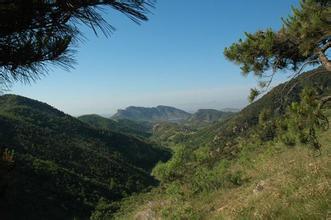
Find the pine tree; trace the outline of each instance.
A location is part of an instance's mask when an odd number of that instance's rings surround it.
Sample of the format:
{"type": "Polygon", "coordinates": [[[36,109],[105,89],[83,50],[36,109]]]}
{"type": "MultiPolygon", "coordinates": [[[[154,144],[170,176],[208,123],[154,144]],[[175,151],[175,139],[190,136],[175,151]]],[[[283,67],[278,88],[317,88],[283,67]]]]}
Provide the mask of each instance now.
{"type": "Polygon", "coordinates": [[[25,82],[36,79],[46,72],[50,64],[59,65],[67,69],[72,67],[74,63],[72,55],[82,34],[78,26],[81,24],[87,25],[97,34],[100,32],[108,36],[115,28],[101,15],[105,13],[105,7],[111,8],[126,15],[134,21],[138,23],[147,20],[146,14],[149,12],[149,8],[153,6],[153,0],[64,0],[2,0],[0,3],[0,84],[4,86],[16,81],[21,81],[25,82]]]}
{"type": "Polygon", "coordinates": [[[318,140],[317,135],[317,130],[325,130],[329,128],[329,123],[327,117],[323,114],[323,110],[321,104],[317,98],[318,95],[315,89],[309,88],[305,88],[301,94],[301,102],[293,102],[289,107],[285,116],[284,120],[280,121],[279,125],[280,131],[285,130],[285,133],[281,132],[280,137],[285,143],[294,144],[298,142],[309,144],[315,148],[315,149],[319,150],[321,146],[318,140]]]}
{"type": "Polygon", "coordinates": [[[263,31],[258,31],[254,33],[245,33],[245,40],[241,39],[224,50],[224,55],[230,60],[241,66],[242,73],[246,75],[252,73],[259,78],[259,85],[257,89],[252,89],[250,100],[254,100],[260,93],[266,91],[272,81],[275,74],[279,71],[288,69],[296,72],[293,77],[300,75],[302,69],[307,65],[311,65],[322,64],[327,71],[331,71],[331,62],[327,56],[327,51],[331,46],[331,4],[330,0],[301,0],[299,8],[292,7],[292,15],[283,20],[283,26],[280,30],[276,31],[269,28],[263,31]]]}

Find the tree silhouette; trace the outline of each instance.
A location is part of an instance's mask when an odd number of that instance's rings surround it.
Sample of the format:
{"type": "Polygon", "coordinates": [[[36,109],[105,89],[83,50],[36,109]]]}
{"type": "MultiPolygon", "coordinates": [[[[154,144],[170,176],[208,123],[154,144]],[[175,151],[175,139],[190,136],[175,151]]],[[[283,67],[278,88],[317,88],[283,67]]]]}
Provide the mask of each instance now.
{"type": "Polygon", "coordinates": [[[78,41],[83,37],[78,25],[83,24],[91,28],[95,34],[102,33],[108,37],[115,28],[101,15],[106,13],[105,8],[109,7],[124,14],[137,23],[148,20],[146,15],[154,4],[154,0],[46,0],[0,0],[0,83],[3,86],[9,85],[13,82],[18,81],[27,82],[37,79],[48,70],[49,64],[59,65],[67,69],[72,67],[74,63],[73,54],[78,41]]]}

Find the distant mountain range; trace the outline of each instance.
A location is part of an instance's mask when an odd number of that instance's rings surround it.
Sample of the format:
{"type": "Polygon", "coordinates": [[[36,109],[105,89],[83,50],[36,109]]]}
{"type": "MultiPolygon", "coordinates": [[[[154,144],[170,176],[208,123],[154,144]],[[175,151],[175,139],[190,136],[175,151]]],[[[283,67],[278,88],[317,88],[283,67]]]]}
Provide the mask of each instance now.
{"type": "Polygon", "coordinates": [[[175,122],[184,120],[188,119],[191,115],[191,114],[182,110],[173,107],[165,106],[161,106],[160,104],[160,106],[148,108],[146,107],[139,107],[131,106],[123,110],[118,110],[118,112],[111,118],[114,119],[127,119],[135,121],[147,121],[151,122],[166,121],[171,121],[175,122]]]}
{"type": "Polygon", "coordinates": [[[219,119],[227,117],[233,114],[237,110],[233,109],[227,109],[230,111],[221,111],[213,109],[199,109],[196,113],[192,114],[180,109],[174,107],[166,106],[160,106],[148,108],[146,107],[137,107],[131,106],[123,110],[119,110],[115,115],[110,118],[114,120],[125,119],[136,121],[143,121],[156,123],[157,122],[204,122],[208,123],[220,120],[219,119]]]}
{"type": "Polygon", "coordinates": [[[136,107],[130,107],[124,110],[120,110],[116,115],[111,118],[107,118],[97,115],[85,115],[78,117],[78,119],[98,129],[104,129],[125,134],[130,135],[144,139],[149,139],[166,146],[173,145],[180,141],[183,141],[184,136],[214,123],[223,122],[237,113],[231,112],[226,112],[213,109],[201,109],[196,112],[197,113],[191,114],[177,108],[165,106],[159,106],[154,108],[136,107]]]}

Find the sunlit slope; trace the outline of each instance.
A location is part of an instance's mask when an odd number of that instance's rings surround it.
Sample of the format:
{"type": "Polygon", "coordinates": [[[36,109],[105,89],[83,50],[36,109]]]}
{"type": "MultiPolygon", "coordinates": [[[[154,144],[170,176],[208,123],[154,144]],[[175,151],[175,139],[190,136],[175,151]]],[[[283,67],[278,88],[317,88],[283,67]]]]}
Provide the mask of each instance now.
{"type": "MultiPolygon", "coordinates": [[[[185,189],[189,189],[197,178],[192,176],[191,183],[187,182],[180,185],[171,184],[164,188],[157,188],[153,192],[134,197],[123,202],[122,210],[117,214],[116,219],[146,219],[151,216],[156,219],[260,219],[328,219],[330,213],[331,187],[331,129],[319,135],[323,146],[320,157],[310,147],[303,145],[290,148],[280,143],[267,146],[263,152],[256,149],[243,153],[239,159],[230,163],[226,169],[220,166],[218,171],[212,171],[222,175],[237,174],[237,182],[233,179],[223,180],[219,188],[207,190],[203,192],[193,194],[185,189]]],[[[213,185],[210,181],[215,181],[215,177],[211,177],[206,172],[200,184],[213,185]]]]}
{"type": "MultiPolygon", "coordinates": [[[[258,100],[249,105],[226,121],[219,122],[200,130],[190,137],[186,143],[191,146],[213,145],[217,146],[222,145],[231,140],[239,136],[245,137],[250,130],[251,127],[257,125],[260,112],[264,109],[271,110],[275,116],[282,114],[286,109],[287,104],[299,100],[300,93],[304,87],[314,87],[320,89],[320,96],[331,95],[331,74],[321,67],[314,70],[304,73],[297,78],[283,84],[277,86],[258,100]]],[[[236,149],[230,149],[225,153],[231,153],[232,150],[236,151],[236,149]]]]}
{"type": "MultiPolygon", "coordinates": [[[[331,94],[331,74],[320,68],[306,73],[301,77],[292,81],[287,85],[295,87],[289,94],[284,96],[284,85],[277,86],[267,94],[226,121],[185,133],[185,138],[181,138],[173,148],[175,153],[168,163],[159,164],[152,172],[161,182],[161,186],[156,188],[152,192],[132,197],[123,201],[121,208],[116,215],[116,219],[146,219],[149,215],[156,219],[326,219],[330,210],[331,158],[331,130],[317,132],[322,146],[320,155],[312,146],[297,142],[296,146],[282,144],[276,127],[271,127],[275,132],[274,136],[266,139],[260,135],[264,130],[258,122],[260,113],[265,109],[271,109],[270,120],[283,120],[282,115],[290,102],[299,101],[299,95],[303,87],[312,86],[323,96],[331,94]],[[280,109],[280,97],[287,97],[280,109]]],[[[173,131],[179,138],[178,129],[173,131]]],[[[330,109],[327,114],[331,120],[330,109]]],[[[172,129],[168,129],[170,137],[172,129]]]]}
{"type": "Polygon", "coordinates": [[[187,119],[192,115],[184,111],[173,107],[160,105],[160,106],[149,108],[145,107],[141,107],[131,106],[123,110],[118,110],[116,114],[111,118],[114,119],[127,119],[137,121],[159,122],[162,121],[170,121],[177,122],[182,121],[187,119]]]}

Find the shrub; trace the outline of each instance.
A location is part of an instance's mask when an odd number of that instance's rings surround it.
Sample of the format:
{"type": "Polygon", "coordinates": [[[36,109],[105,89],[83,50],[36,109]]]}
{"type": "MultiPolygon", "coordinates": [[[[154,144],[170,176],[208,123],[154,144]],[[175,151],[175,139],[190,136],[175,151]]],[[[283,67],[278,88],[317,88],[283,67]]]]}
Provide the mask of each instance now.
{"type": "Polygon", "coordinates": [[[180,146],[179,146],[175,151],[172,158],[167,162],[166,163],[162,162],[159,162],[153,170],[152,175],[162,182],[170,182],[174,180],[179,180],[183,178],[185,174],[189,171],[187,167],[187,163],[192,157],[192,150],[186,147],[180,146]]]}

